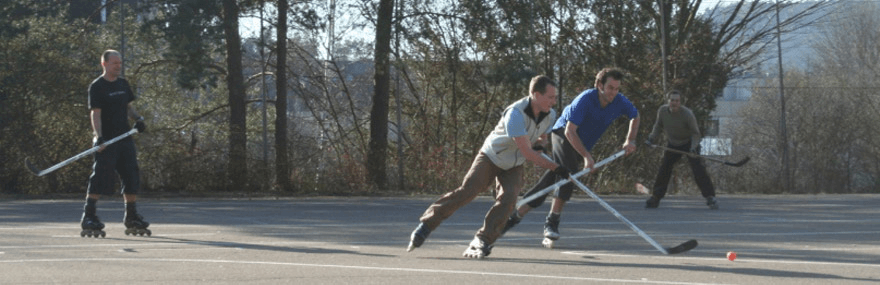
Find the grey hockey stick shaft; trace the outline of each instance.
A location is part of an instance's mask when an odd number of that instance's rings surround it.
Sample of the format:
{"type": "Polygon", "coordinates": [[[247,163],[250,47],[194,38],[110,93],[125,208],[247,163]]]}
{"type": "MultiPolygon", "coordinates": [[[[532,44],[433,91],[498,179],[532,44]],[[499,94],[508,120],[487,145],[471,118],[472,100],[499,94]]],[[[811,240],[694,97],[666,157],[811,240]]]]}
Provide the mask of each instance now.
{"type": "Polygon", "coordinates": [[[34,174],[38,176],[43,176],[69,164],[73,162],[89,155],[98,151],[102,147],[107,146],[125,138],[139,132],[134,128],[129,131],[105,142],[101,145],[95,146],[70,158],[48,168],[43,170],[41,170],[31,163],[28,158],[25,158],[25,164],[26,168],[34,174]]]}
{"type": "Polygon", "coordinates": [[[575,178],[571,176],[570,180],[582,190],[600,204],[604,208],[613,214],[617,218],[628,226],[641,237],[662,253],[666,255],[680,253],[694,248],[698,245],[696,240],[690,240],[678,246],[670,248],[665,248],[658,243],[625,217],[622,215],[587,187],[575,178]]]}
{"type": "MultiPolygon", "coordinates": [[[[544,195],[569,182],[569,180],[563,179],[553,184],[530,196],[526,197],[522,199],[517,203],[516,208],[518,208],[525,204],[534,200],[544,195]]],[[[584,169],[581,171],[569,176],[575,179],[592,171],[624,155],[626,151],[622,150],[597,163],[591,168],[584,169]]],[[[544,154],[543,154],[546,159],[553,160],[544,154]]]]}

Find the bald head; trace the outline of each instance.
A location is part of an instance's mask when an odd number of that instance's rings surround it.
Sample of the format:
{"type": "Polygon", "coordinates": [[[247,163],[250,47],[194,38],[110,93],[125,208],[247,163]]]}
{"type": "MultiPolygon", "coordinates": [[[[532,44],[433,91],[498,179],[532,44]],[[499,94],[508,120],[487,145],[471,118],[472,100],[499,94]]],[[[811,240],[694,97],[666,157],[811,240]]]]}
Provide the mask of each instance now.
{"type": "Polygon", "coordinates": [[[118,51],[114,50],[107,50],[102,54],[101,63],[104,71],[102,76],[109,81],[115,81],[121,74],[122,68],[122,64],[121,55],[118,51]]]}

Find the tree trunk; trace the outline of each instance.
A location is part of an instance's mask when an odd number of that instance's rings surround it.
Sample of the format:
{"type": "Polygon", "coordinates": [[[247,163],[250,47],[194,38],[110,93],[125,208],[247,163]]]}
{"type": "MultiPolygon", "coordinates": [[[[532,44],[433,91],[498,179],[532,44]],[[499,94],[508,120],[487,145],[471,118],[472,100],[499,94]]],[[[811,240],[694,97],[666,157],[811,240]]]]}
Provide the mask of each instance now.
{"type": "Polygon", "coordinates": [[[275,129],[276,169],[276,180],[282,191],[286,191],[291,190],[290,185],[288,153],[288,141],[287,96],[287,78],[286,71],[287,65],[286,61],[287,53],[287,12],[289,8],[289,3],[285,0],[277,0],[278,14],[277,39],[277,49],[276,53],[277,57],[276,72],[276,99],[275,108],[276,112],[275,129]]]}
{"type": "Polygon", "coordinates": [[[366,165],[369,178],[374,185],[380,189],[384,189],[388,186],[386,172],[388,119],[390,78],[389,56],[391,47],[391,26],[394,2],[393,0],[380,0],[375,42],[375,67],[373,104],[371,112],[370,135],[366,165]]]}
{"type": "Polygon", "coordinates": [[[228,101],[230,108],[230,129],[229,138],[230,146],[228,174],[230,181],[229,190],[235,191],[242,190],[246,187],[248,177],[246,147],[247,140],[246,127],[246,100],[243,76],[241,41],[239,33],[239,7],[235,0],[223,0],[223,26],[226,40],[227,84],[229,95],[228,101]]]}

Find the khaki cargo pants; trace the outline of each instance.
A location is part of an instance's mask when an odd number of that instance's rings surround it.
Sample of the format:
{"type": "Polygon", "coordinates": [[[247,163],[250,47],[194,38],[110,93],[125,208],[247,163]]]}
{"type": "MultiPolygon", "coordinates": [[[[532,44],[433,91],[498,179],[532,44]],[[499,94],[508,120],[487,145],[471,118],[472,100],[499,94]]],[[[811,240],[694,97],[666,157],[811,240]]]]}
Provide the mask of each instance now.
{"type": "Polygon", "coordinates": [[[483,225],[475,235],[488,244],[493,244],[500,236],[507,219],[514,209],[518,195],[522,188],[523,165],[517,166],[507,170],[497,167],[482,151],[475,158],[470,169],[464,178],[461,185],[456,189],[443,195],[431,205],[427,209],[419,220],[433,231],[446,219],[452,215],[456,210],[472,201],[480,193],[486,190],[494,182],[496,186],[496,193],[495,202],[486,215],[483,225]]]}

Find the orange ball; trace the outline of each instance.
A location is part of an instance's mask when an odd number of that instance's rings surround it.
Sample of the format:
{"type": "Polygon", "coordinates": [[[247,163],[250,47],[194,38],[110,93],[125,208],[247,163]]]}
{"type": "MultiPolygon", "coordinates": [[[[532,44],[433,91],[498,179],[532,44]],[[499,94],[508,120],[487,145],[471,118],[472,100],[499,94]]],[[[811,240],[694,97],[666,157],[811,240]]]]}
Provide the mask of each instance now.
{"type": "Polygon", "coordinates": [[[731,261],[734,261],[737,257],[736,253],[732,251],[729,251],[727,254],[727,259],[731,261]]]}

